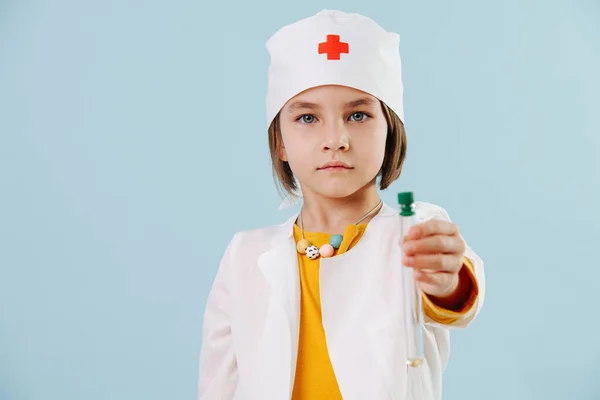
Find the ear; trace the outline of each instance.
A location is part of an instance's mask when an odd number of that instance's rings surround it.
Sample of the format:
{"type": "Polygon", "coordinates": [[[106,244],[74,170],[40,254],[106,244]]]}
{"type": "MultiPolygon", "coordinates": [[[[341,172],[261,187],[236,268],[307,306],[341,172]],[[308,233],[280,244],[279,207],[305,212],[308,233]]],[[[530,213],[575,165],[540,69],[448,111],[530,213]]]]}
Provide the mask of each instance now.
{"type": "Polygon", "coordinates": [[[288,162],[287,154],[285,150],[285,148],[283,144],[281,144],[279,151],[279,158],[281,161],[288,162]]]}

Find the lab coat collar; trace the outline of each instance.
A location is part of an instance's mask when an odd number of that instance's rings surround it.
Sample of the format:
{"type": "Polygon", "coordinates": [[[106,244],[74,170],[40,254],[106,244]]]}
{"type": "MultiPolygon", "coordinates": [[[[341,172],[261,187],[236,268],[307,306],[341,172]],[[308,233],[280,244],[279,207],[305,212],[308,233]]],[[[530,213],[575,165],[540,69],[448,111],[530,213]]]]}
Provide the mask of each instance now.
{"type": "MultiPolygon", "coordinates": [[[[290,217],[283,223],[277,226],[278,230],[279,228],[278,234],[274,235],[271,242],[271,246],[275,247],[283,241],[283,240],[288,239],[293,237],[293,226],[298,218],[300,213],[295,213],[290,217]]],[[[383,203],[381,210],[373,217],[372,222],[377,220],[383,217],[389,217],[398,214],[398,211],[393,208],[385,203],[383,203]]]]}

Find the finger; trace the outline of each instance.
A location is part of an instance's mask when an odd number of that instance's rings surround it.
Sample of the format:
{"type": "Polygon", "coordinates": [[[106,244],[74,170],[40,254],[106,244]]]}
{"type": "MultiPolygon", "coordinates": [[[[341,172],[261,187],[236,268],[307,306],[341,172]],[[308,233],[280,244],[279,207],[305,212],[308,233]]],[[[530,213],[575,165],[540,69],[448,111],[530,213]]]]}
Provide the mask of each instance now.
{"type": "Polygon", "coordinates": [[[463,254],[465,250],[465,245],[463,240],[457,235],[452,236],[440,235],[431,236],[425,237],[419,240],[409,240],[402,245],[403,253],[409,256],[417,254],[434,254],[438,253],[443,254],[463,254]]]}
{"type": "Polygon", "coordinates": [[[429,270],[437,272],[458,272],[462,266],[462,257],[457,255],[437,254],[426,254],[428,255],[404,256],[402,258],[403,265],[418,270],[429,270]]]}
{"type": "Polygon", "coordinates": [[[458,234],[459,230],[457,225],[445,220],[434,219],[418,224],[414,225],[410,228],[408,233],[409,239],[415,240],[421,238],[438,234],[445,235],[453,235],[458,234]]]}
{"type": "Polygon", "coordinates": [[[429,271],[415,270],[414,273],[414,279],[420,283],[424,284],[433,285],[439,285],[442,281],[444,279],[450,276],[450,274],[445,272],[433,272],[429,271]]]}

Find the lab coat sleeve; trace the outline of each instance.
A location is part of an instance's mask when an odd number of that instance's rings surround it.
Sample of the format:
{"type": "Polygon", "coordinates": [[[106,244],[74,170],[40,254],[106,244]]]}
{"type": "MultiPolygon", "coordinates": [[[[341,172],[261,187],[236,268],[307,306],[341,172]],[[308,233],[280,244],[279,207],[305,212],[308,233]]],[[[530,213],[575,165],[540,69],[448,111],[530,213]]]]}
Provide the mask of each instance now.
{"type": "MultiPolygon", "coordinates": [[[[434,319],[425,313],[425,323],[434,326],[450,328],[465,328],[473,321],[478,314],[483,304],[485,293],[485,285],[484,264],[482,260],[465,241],[466,249],[464,255],[464,263],[469,272],[475,287],[475,296],[469,300],[468,306],[461,312],[453,312],[448,310],[444,313],[447,318],[438,318],[434,319]]],[[[421,208],[422,210],[421,217],[423,221],[431,219],[440,219],[452,222],[446,210],[441,207],[427,203],[422,203],[421,208]]],[[[428,298],[423,300],[427,302],[428,298]]]]}
{"type": "Polygon", "coordinates": [[[218,399],[227,400],[233,398],[237,381],[237,363],[233,348],[230,309],[230,295],[228,283],[230,273],[232,254],[235,250],[236,235],[227,247],[218,269],[217,274],[208,297],[204,316],[199,366],[198,396],[199,400],[209,400],[218,399]]]}
{"type": "Polygon", "coordinates": [[[432,299],[426,293],[422,292],[423,300],[424,314],[434,321],[446,325],[451,325],[466,315],[470,313],[475,306],[477,302],[479,294],[479,289],[474,270],[474,266],[470,259],[463,257],[463,267],[467,272],[471,288],[469,296],[460,310],[449,310],[436,305],[432,299]]]}

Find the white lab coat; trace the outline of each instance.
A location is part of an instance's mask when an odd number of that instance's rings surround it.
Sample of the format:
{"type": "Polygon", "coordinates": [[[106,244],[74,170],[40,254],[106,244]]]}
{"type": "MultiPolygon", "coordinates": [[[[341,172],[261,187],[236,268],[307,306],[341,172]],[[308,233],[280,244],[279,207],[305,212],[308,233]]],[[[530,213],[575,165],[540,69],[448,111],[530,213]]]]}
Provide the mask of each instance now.
{"type": "MultiPolygon", "coordinates": [[[[371,220],[361,240],[349,252],[330,258],[321,258],[320,287],[323,323],[330,357],[341,393],[345,400],[440,400],[442,390],[442,374],[449,356],[449,328],[467,326],[477,315],[483,303],[485,288],[483,262],[468,246],[465,255],[474,263],[479,289],[479,300],[470,312],[451,326],[440,325],[426,318],[424,340],[426,363],[420,368],[407,368],[403,324],[403,294],[400,286],[401,272],[409,270],[401,266],[401,244],[398,212],[385,204],[380,212],[371,220]]],[[[226,249],[207,301],[199,368],[199,400],[290,400],[294,381],[298,343],[300,304],[300,290],[296,246],[293,235],[294,215],[283,224],[236,234],[226,249]]],[[[417,202],[416,207],[417,223],[436,217],[449,220],[446,210],[432,204],[417,202]]]]}

